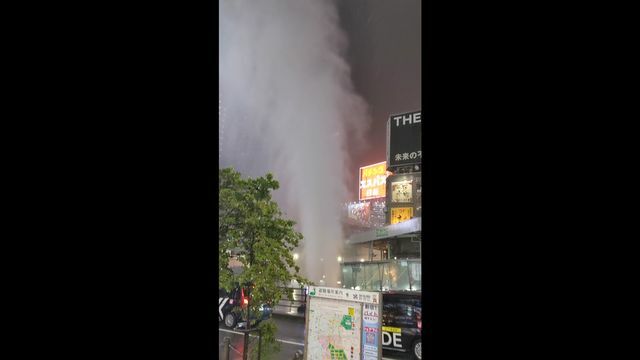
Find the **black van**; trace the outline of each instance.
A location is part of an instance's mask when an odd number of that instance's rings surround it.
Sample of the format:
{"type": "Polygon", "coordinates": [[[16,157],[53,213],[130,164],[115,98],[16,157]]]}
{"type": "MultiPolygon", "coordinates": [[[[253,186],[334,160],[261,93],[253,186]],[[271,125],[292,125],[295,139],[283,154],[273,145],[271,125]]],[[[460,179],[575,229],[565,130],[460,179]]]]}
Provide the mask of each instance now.
{"type": "MultiPolygon", "coordinates": [[[[241,288],[236,288],[229,292],[228,292],[223,289],[219,289],[219,297],[218,312],[219,322],[223,320],[226,327],[233,328],[237,325],[240,327],[244,327],[246,323],[246,319],[242,318],[242,313],[241,309],[246,305],[248,298],[243,299],[241,288]],[[243,304],[243,300],[246,302],[243,304]]],[[[252,319],[258,319],[258,322],[267,319],[271,316],[272,310],[268,305],[261,305],[259,314],[251,314],[252,319]]]]}
{"type": "Polygon", "coordinates": [[[382,349],[405,352],[409,352],[414,359],[422,359],[422,299],[421,292],[409,291],[388,291],[383,293],[382,332],[382,349]]]}

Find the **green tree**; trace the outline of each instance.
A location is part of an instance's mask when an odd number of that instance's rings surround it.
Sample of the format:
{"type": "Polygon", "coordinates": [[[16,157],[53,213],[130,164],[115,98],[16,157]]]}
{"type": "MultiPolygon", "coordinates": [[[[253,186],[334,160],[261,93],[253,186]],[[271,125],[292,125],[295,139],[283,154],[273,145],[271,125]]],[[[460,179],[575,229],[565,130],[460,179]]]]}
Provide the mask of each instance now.
{"type": "MultiPolygon", "coordinates": [[[[291,291],[285,291],[284,287],[294,280],[305,285],[309,281],[299,275],[299,268],[295,263],[292,252],[298,245],[303,235],[294,230],[295,222],[284,218],[277,204],[271,197],[271,192],[279,188],[279,184],[270,173],[254,179],[241,177],[240,173],[231,168],[219,169],[219,262],[220,268],[219,287],[230,290],[239,284],[251,284],[251,299],[249,310],[252,314],[258,314],[261,303],[275,307],[285,294],[291,300],[291,291]],[[242,264],[242,270],[239,274],[232,272],[228,265],[232,255],[242,264]]],[[[263,349],[268,350],[278,346],[275,342],[275,324],[269,321],[261,324],[263,332],[263,349]]]]}

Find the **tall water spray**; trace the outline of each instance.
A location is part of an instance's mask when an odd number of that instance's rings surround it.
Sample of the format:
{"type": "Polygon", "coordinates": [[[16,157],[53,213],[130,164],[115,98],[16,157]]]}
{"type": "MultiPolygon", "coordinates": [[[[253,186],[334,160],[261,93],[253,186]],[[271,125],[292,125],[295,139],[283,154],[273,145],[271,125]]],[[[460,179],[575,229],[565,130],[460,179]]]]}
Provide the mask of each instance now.
{"type": "Polygon", "coordinates": [[[295,220],[303,237],[299,260],[303,274],[318,284],[323,278],[328,286],[335,286],[340,277],[337,257],[341,255],[345,239],[341,224],[342,204],[347,198],[347,186],[358,186],[347,182],[357,165],[350,161],[348,148],[361,143],[363,134],[370,122],[366,103],[353,89],[349,66],[344,59],[347,41],[340,28],[336,6],[332,1],[314,0],[220,0],[220,34],[219,43],[221,110],[220,166],[232,166],[246,176],[261,176],[271,171],[281,183],[281,188],[274,195],[287,217],[295,220]]]}

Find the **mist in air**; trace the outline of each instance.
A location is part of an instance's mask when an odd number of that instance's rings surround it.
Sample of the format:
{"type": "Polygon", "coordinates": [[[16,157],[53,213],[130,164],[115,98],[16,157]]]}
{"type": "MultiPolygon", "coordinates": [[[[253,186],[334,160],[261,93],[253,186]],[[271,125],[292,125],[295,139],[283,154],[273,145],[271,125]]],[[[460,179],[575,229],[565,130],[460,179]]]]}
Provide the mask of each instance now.
{"type": "Polygon", "coordinates": [[[220,0],[219,72],[220,78],[220,167],[232,166],[246,176],[261,176],[268,172],[274,173],[281,186],[273,195],[287,216],[297,222],[297,229],[304,237],[299,250],[302,274],[318,284],[324,274],[326,286],[337,286],[336,281],[340,280],[340,269],[336,259],[342,252],[345,241],[340,218],[343,203],[348,197],[348,187],[358,187],[353,178],[360,164],[354,164],[349,157],[349,150],[362,144],[362,136],[370,123],[367,104],[353,89],[349,66],[343,58],[348,45],[340,26],[336,6],[333,1],[313,0],[220,0]]]}

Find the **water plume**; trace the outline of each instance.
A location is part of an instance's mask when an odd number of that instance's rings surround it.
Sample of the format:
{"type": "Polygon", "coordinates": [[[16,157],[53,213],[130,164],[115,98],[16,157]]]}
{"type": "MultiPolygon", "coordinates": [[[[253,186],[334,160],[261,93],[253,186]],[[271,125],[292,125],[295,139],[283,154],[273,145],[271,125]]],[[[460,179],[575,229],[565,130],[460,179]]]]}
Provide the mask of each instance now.
{"type": "Polygon", "coordinates": [[[273,195],[288,217],[294,219],[304,237],[300,250],[300,263],[303,275],[318,283],[324,277],[326,286],[336,286],[340,276],[337,258],[342,253],[344,238],[340,216],[342,203],[348,199],[347,186],[357,188],[357,183],[351,181],[358,165],[351,162],[349,150],[363,143],[362,137],[370,122],[368,106],[354,90],[350,74],[350,68],[344,57],[348,41],[340,28],[336,6],[332,1],[314,0],[220,0],[219,70],[220,80],[220,167],[232,166],[246,176],[261,176],[271,171],[280,182],[282,188],[273,195]]]}

